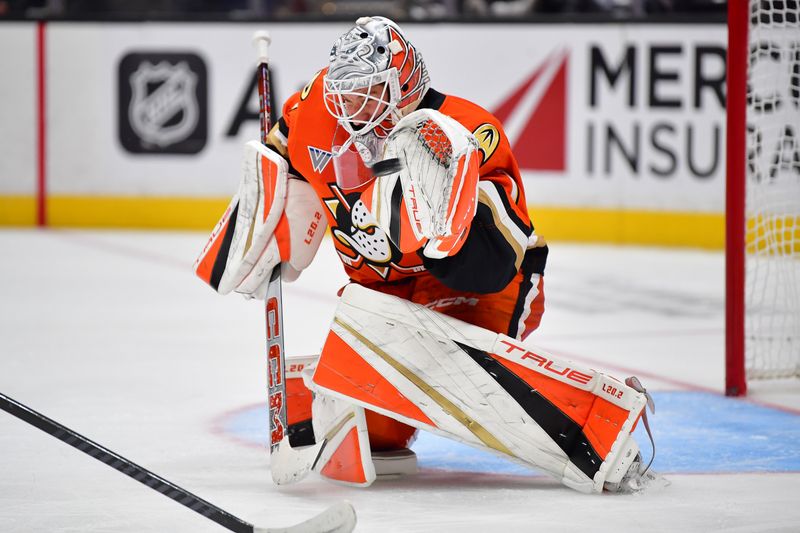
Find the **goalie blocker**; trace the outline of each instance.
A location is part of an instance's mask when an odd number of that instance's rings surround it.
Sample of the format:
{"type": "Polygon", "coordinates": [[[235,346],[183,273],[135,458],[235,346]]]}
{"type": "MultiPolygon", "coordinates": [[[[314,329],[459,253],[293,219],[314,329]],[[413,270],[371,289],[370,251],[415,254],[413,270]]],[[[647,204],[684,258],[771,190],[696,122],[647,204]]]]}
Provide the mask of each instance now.
{"type": "Polygon", "coordinates": [[[235,291],[249,297],[264,299],[272,270],[280,263],[284,280],[294,281],[311,262],[317,251],[325,231],[325,222],[319,201],[312,187],[306,182],[289,174],[287,161],[273,150],[256,141],[250,141],[245,144],[242,163],[242,177],[237,191],[194,265],[195,274],[222,295],[235,291]]]}
{"type": "MultiPolygon", "coordinates": [[[[353,284],[346,286],[317,366],[304,370],[305,383],[314,393],[313,424],[316,440],[325,443],[313,469],[325,478],[356,485],[368,485],[376,478],[371,454],[367,415],[372,414],[378,422],[386,416],[394,420],[394,432],[406,425],[451,438],[547,473],[569,487],[584,493],[633,489],[644,474],[638,445],[631,435],[650,398],[635,380],[623,383],[611,377],[558,358],[522,342],[452,318],[407,301],[353,284]]],[[[299,398],[289,399],[290,415],[299,398]]]]}

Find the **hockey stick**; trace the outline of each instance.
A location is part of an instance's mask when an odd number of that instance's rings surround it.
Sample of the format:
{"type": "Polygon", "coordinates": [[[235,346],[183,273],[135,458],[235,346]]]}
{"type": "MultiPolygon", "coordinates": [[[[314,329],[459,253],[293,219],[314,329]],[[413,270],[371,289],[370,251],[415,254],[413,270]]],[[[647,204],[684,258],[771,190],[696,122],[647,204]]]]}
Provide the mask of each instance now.
{"type": "Polygon", "coordinates": [[[352,531],[356,521],[355,513],[350,503],[342,502],[330,507],[321,513],[301,523],[284,528],[261,528],[248,523],[169,481],[119,455],[32,409],[0,393],[0,409],[20,419],[149,487],[233,532],[242,533],[343,533],[352,531]]]}
{"type": "MultiPolygon", "coordinates": [[[[268,285],[265,307],[267,354],[270,449],[270,470],[273,481],[277,484],[287,484],[299,481],[307,475],[315,461],[321,448],[321,443],[302,449],[293,449],[289,443],[286,398],[285,351],[284,347],[281,275],[281,264],[273,268],[268,285]]],[[[261,143],[266,145],[268,134],[271,128],[271,97],[270,90],[268,49],[272,39],[267,31],[257,31],[253,38],[258,57],[257,83],[259,98],[260,131],[261,143]]]]}

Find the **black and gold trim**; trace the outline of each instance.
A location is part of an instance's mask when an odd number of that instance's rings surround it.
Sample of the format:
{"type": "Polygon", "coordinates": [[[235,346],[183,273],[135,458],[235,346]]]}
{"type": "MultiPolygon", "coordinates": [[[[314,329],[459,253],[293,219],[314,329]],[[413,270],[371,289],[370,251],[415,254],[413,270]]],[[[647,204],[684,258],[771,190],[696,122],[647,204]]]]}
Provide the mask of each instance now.
{"type": "Polygon", "coordinates": [[[233,236],[235,232],[238,213],[238,202],[232,211],[228,220],[228,225],[222,239],[219,250],[214,262],[209,282],[210,286],[216,291],[218,291],[220,282],[225,270],[233,236]]]}
{"type": "Polygon", "coordinates": [[[489,182],[493,185],[502,204],[504,211],[509,217],[516,227],[527,234],[531,233],[534,229],[532,224],[521,219],[513,208],[511,202],[511,200],[507,195],[502,185],[494,181],[489,182]]]}
{"type": "Polygon", "coordinates": [[[282,117],[272,128],[267,135],[266,144],[270,147],[284,158],[288,158],[288,149],[286,145],[286,139],[288,135],[288,129],[282,117]]]}
{"type": "Polygon", "coordinates": [[[531,232],[530,227],[521,220],[511,206],[501,185],[491,181],[484,181],[479,184],[479,191],[478,195],[479,205],[483,204],[490,210],[495,227],[515,253],[514,266],[515,273],[519,269],[523,260],[528,241],[528,237],[531,232]]]}
{"type": "Polygon", "coordinates": [[[519,291],[510,322],[508,334],[510,337],[515,338],[520,334],[519,329],[520,318],[528,305],[527,297],[531,290],[534,290],[533,283],[533,276],[537,274],[542,276],[544,273],[549,248],[546,246],[527,249],[522,263],[521,270],[524,278],[520,284],[519,291]]]}
{"type": "Polygon", "coordinates": [[[289,134],[289,127],[282,116],[276,123],[270,131],[267,137],[267,146],[282,156],[288,162],[288,172],[291,177],[306,182],[308,181],[293,165],[289,157],[287,141],[289,134]]]}

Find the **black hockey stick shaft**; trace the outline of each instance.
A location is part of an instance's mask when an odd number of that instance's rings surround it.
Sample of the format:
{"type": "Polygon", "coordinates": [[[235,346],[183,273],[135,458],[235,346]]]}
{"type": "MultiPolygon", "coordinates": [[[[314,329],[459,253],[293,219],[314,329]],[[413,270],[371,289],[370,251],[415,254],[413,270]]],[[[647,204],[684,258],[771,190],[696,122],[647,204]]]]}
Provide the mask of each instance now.
{"type": "MultiPolygon", "coordinates": [[[[265,302],[265,312],[267,347],[267,367],[270,449],[271,453],[275,451],[280,443],[287,434],[288,428],[286,399],[284,331],[282,295],[281,265],[277,264],[271,275],[265,302]]],[[[272,109],[270,85],[268,51],[271,39],[267,31],[259,31],[254,36],[258,59],[257,82],[259,98],[260,130],[261,142],[266,145],[269,132],[271,128],[271,113],[272,109]]]]}
{"type": "Polygon", "coordinates": [[[272,107],[270,85],[270,78],[268,56],[268,49],[271,42],[271,38],[268,32],[264,31],[256,32],[253,39],[257,49],[258,57],[257,84],[259,99],[260,139],[262,144],[267,145],[267,137],[272,126],[271,121],[272,107]]]}
{"type": "Polygon", "coordinates": [[[203,499],[123,457],[36,411],[0,393],[0,409],[22,420],[111,467],[226,528],[231,531],[239,533],[253,533],[255,530],[253,525],[244,521],[203,499]]]}

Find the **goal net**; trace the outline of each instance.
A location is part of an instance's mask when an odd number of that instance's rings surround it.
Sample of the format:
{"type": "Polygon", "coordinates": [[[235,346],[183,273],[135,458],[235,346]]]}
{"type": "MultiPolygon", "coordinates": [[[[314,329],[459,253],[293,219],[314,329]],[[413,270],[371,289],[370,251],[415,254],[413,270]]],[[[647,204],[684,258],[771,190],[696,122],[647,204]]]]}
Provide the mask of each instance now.
{"type": "MultiPolygon", "coordinates": [[[[737,70],[732,63],[738,47],[747,46],[740,54],[745,57],[744,114],[738,120],[744,119],[744,152],[729,149],[729,191],[727,216],[742,217],[743,241],[728,240],[728,261],[734,246],[744,246],[744,253],[739,262],[739,268],[743,268],[743,318],[738,342],[742,342],[739,365],[743,362],[742,376],[733,376],[742,381],[740,395],[746,390],[746,380],[800,376],[800,0],[750,0],[730,3],[729,30],[729,107],[737,106],[735,99],[740,93],[735,87],[737,70]],[[736,178],[744,182],[743,198],[734,199],[743,204],[743,212],[731,207],[731,194],[736,192],[736,178]],[[738,22],[745,32],[737,31],[736,9],[746,12],[746,20],[738,22]],[[743,164],[743,172],[737,177],[736,166],[743,164]]],[[[729,134],[737,135],[736,128],[731,128],[731,109],[729,113],[729,134]]],[[[729,373],[736,372],[729,358],[729,373]]]]}

